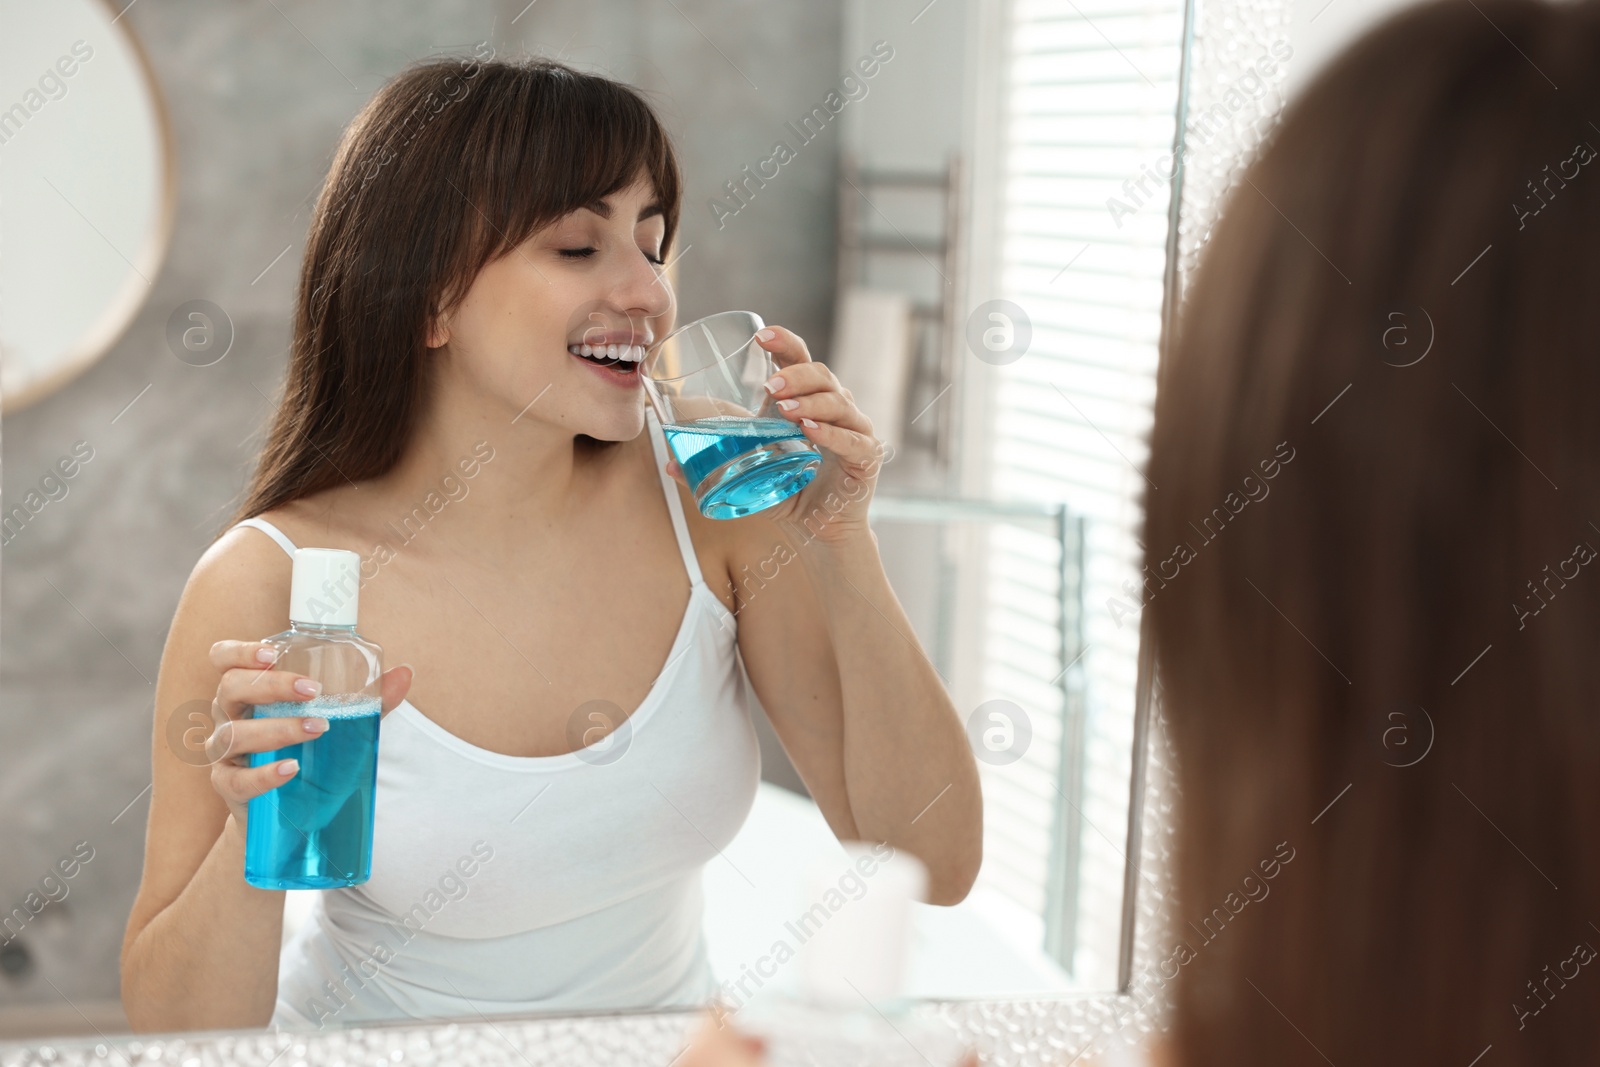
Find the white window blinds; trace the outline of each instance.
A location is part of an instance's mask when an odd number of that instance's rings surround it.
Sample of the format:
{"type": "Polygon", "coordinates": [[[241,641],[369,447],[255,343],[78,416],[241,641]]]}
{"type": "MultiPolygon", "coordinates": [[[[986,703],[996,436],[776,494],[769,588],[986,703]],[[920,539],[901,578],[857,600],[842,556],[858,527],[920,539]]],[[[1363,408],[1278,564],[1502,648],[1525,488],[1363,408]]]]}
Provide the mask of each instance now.
{"type": "Polygon", "coordinates": [[[1084,695],[1081,743],[1062,743],[1065,716],[1053,597],[1060,560],[1050,533],[996,524],[988,534],[982,681],[986,697],[1015,701],[1028,715],[1034,734],[1027,756],[1015,766],[985,767],[986,853],[980,884],[1017,905],[1018,915],[1038,916],[1041,941],[1050,922],[1053,841],[1076,842],[1076,884],[1066,898],[1067,950],[1074,985],[1109,989],[1115,981],[1124,872],[1139,618],[1123,582],[1138,582],[1140,503],[1155,381],[1183,15],[1180,0],[1015,0],[1008,13],[997,254],[998,296],[1021,307],[1032,325],[1031,344],[1020,360],[992,368],[988,440],[966,442],[987,451],[990,496],[1065,504],[1085,519],[1082,681],[1084,695]],[[1127,614],[1107,608],[1114,597],[1132,610],[1127,614]],[[1080,822],[1064,829],[1060,812],[1080,822]],[[1062,766],[1078,752],[1080,767],[1062,766]]]}

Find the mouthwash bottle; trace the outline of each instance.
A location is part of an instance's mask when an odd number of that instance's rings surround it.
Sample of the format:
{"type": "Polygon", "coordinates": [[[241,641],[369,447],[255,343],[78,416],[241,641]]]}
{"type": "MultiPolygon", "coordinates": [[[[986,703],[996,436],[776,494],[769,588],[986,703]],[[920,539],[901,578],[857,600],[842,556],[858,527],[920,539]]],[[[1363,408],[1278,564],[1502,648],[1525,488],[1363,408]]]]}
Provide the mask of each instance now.
{"type": "Polygon", "coordinates": [[[252,768],[291,758],[299,760],[299,771],[282,784],[248,801],[245,876],[249,884],[266,889],[324,889],[361,884],[370,878],[381,697],[381,648],[356,633],[360,557],[354,551],[301,547],[294,552],[288,630],[266,639],[280,653],[272,669],[302,674],[322,683],[315,698],[254,705],[252,718],[325,716],[330,726],[323,734],[277,750],[250,754],[252,768]]]}

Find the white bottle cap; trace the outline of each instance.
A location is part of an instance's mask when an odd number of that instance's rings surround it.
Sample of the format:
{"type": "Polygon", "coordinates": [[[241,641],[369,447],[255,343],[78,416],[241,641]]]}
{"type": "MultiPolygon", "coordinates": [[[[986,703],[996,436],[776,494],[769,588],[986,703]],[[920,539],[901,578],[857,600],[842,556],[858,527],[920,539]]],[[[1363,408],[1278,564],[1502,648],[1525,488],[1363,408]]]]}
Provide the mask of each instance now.
{"type": "Polygon", "coordinates": [[[289,611],[290,621],[321,626],[352,626],[356,624],[360,581],[360,556],[355,551],[321,548],[298,548],[294,554],[289,611]]]}

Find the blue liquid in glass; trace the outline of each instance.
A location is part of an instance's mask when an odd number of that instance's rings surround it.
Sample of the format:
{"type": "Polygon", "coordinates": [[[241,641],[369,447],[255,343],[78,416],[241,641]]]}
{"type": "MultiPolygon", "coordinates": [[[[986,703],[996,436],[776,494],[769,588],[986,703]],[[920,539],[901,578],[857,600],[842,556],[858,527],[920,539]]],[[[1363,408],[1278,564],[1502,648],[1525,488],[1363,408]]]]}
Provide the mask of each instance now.
{"type": "Polygon", "coordinates": [[[323,889],[364,883],[370,876],[381,700],[374,698],[357,703],[343,702],[295,701],[258,705],[253,712],[255,718],[321,716],[329,720],[329,729],[319,736],[274,751],[250,754],[250,766],[257,767],[283,759],[299,759],[301,769],[284,783],[249,801],[246,834],[245,876],[250,885],[270,889],[323,889]]]}
{"type": "Polygon", "coordinates": [[[802,490],[814,477],[822,458],[796,425],[782,418],[718,416],[687,423],[663,425],[664,434],[704,515],[713,518],[735,518],[763,510],[802,490]]]}

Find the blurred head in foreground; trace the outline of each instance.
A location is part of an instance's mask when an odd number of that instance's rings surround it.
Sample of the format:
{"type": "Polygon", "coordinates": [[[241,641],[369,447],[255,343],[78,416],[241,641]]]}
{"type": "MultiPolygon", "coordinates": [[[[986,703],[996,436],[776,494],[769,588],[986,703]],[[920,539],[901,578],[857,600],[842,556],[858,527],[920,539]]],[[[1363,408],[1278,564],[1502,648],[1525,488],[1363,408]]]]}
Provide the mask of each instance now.
{"type": "Polygon", "coordinates": [[[1174,938],[1187,942],[1175,987],[1174,1057],[1179,1064],[1470,1064],[1492,1044],[1482,1066],[1595,1063],[1600,1055],[1600,475],[1600,3],[1451,0],[1410,8],[1361,39],[1298,98],[1230,198],[1204,251],[1159,382],[1147,491],[1145,612],[1157,653],[1159,700],[1175,747],[1181,814],[1174,938]]]}

